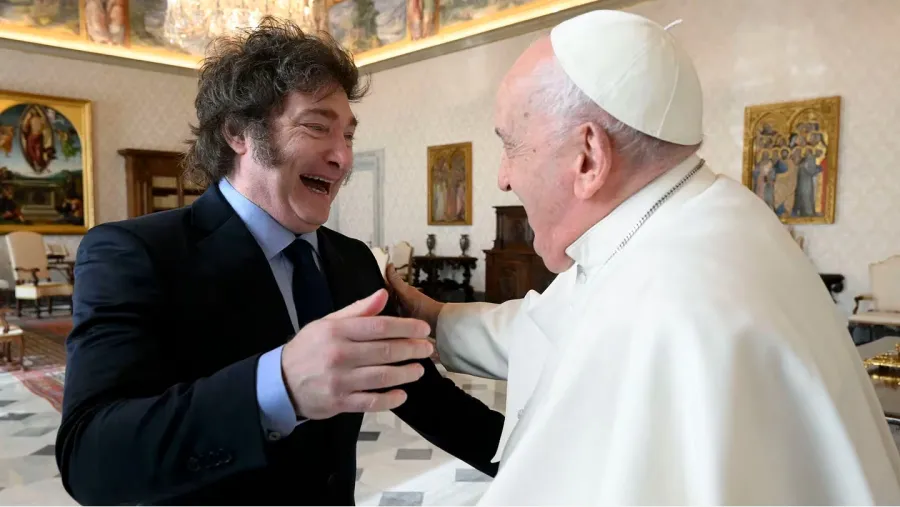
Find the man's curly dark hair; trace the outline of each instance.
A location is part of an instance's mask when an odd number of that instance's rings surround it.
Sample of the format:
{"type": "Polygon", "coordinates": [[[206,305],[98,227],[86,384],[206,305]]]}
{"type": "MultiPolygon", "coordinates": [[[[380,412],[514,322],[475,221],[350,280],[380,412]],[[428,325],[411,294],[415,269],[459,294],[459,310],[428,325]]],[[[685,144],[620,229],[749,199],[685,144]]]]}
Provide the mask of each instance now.
{"type": "Polygon", "coordinates": [[[190,128],[195,138],[190,140],[184,163],[189,179],[203,186],[213,184],[232,172],[235,153],[227,143],[225,133],[248,136],[254,140],[255,156],[263,165],[276,165],[279,151],[272,143],[270,119],[282,110],[284,99],[292,90],[307,94],[316,94],[341,87],[351,102],[360,100],[368,91],[368,83],[363,81],[350,53],[344,49],[327,33],[307,34],[293,22],[266,16],[256,28],[219,38],[210,45],[209,55],[202,64],[195,104],[199,124],[190,128]]]}

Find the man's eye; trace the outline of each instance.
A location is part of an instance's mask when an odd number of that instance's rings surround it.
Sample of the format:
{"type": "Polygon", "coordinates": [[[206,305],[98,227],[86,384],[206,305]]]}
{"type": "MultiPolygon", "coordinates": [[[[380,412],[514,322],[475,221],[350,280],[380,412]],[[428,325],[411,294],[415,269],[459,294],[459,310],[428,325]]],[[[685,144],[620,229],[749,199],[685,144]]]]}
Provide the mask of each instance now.
{"type": "Polygon", "coordinates": [[[325,125],[317,124],[307,124],[306,127],[311,130],[317,132],[327,132],[327,128],[325,125]]]}

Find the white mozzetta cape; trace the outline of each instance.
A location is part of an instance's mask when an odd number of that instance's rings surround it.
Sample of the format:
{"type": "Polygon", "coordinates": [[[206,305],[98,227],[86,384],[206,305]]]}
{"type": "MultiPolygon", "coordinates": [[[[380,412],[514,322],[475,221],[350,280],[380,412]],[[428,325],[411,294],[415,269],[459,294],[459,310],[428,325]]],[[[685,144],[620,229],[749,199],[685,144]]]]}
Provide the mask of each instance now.
{"type": "Polygon", "coordinates": [[[576,264],[558,277],[545,292],[502,304],[450,304],[441,313],[437,328],[438,349],[445,366],[452,371],[493,378],[508,378],[507,418],[496,459],[501,459],[500,471],[480,503],[525,505],[650,504],[900,504],[900,458],[869,380],[847,332],[846,321],[832,301],[819,275],[782,225],[757,197],[734,181],[703,168],[654,214],[621,252],[605,265],[606,260],[643,214],[700,161],[693,156],[632,197],[567,249],[576,264]]]}

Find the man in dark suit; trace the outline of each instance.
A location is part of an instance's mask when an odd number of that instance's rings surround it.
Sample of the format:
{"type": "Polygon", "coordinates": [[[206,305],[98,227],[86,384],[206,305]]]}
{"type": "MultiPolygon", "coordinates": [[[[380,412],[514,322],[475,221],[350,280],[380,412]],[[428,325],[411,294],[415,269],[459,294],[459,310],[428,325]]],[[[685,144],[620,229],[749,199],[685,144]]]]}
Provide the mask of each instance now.
{"type": "Polygon", "coordinates": [[[94,504],[354,504],[356,442],[364,411],[391,410],[433,443],[489,475],[497,471],[493,459],[504,418],[442,377],[430,361],[429,325],[393,314],[376,261],[366,245],[323,227],[333,200],[352,167],[352,139],[357,123],[349,104],[365,93],[352,59],[331,40],[308,36],[291,24],[267,19],[250,33],[220,41],[202,69],[197,100],[198,121],[187,157],[187,169],[204,177],[210,188],[190,207],[96,227],[84,237],[77,256],[73,330],[67,342],[68,360],[62,423],[57,440],[57,460],[66,489],[78,502],[94,504]]]}

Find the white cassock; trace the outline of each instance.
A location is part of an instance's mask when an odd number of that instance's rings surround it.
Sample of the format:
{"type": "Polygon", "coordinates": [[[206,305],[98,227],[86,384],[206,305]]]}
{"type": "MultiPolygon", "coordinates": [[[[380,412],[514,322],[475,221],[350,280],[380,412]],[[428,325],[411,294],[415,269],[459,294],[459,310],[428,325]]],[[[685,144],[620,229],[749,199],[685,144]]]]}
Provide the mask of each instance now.
{"type": "Polygon", "coordinates": [[[450,371],[508,380],[506,420],[496,458],[501,460],[500,470],[480,504],[683,504],[900,504],[900,459],[874,391],[848,333],[845,319],[832,301],[819,275],[771,210],[740,184],[703,167],[642,226],[622,251],[606,261],[646,211],[700,161],[693,156],[625,202],[566,250],[576,264],[557,278],[543,294],[501,304],[448,304],[440,315],[436,334],[441,360],[450,371]]]}

